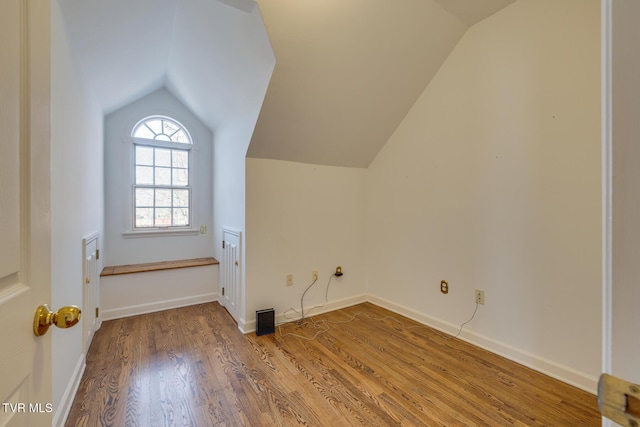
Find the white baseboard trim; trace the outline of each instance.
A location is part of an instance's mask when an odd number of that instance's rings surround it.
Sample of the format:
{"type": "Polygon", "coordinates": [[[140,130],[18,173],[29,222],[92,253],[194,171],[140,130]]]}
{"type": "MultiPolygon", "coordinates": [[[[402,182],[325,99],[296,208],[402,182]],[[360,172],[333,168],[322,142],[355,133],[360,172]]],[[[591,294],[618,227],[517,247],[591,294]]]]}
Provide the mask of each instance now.
{"type": "Polygon", "coordinates": [[[81,379],[86,367],[86,361],[85,354],[81,354],[73,373],[62,397],[61,401],[53,416],[52,426],[57,427],[63,427],[67,420],[71,407],[79,386],[81,379]]]}
{"type": "Polygon", "coordinates": [[[252,323],[253,325],[253,329],[251,329],[247,330],[247,324],[251,322],[247,322],[244,318],[240,318],[237,322],[238,326],[238,330],[239,329],[241,333],[246,334],[255,331],[255,319],[252,323]]]}
{"type": "MultiPolygon", "coordinates": [[[[367,295],[364,294],[360,295],[329,302],[323,305],[318,305],[310,307],[305,310],[309,315],[309,317],[341,309],[368,301],[367,295]]],[[[245,334],[255,332],[256,328],[256,323],[255,319],[251,321],[246,322],[241,318],[242,323],[238,321],[238,326],[241,332],[245,334]]],[[[302,317],[298,315],[291,317],[285,318],[283,313],[276,313],[275,323],[276,325],[293,321],[298,320],[302,317]]]]}
{"type": "MultiPolygon", "coordinates": [[[[458,338],[515,362],[535,370],[539,372],[574,386],[592,394],[597,394],[597,386],[598,378],[591,376],[567,366],[557,363],[471,331],[463,330],[458,338]]],[[[459,325],[449,323],[444,321],[373,295],[367,295],[368,301],[379,306],[433,328],[454,336],[459,330],[459,325]]]]}
{"type": "Polygon", "coordinates": [[[111,320],[121,318],[143,314],[198,304],[209,302],[218,301],[218,292],[210,293],[179,298],[137,305],[121,307],[113,309],[105,310],[102,313],[102,317],[101,321],[111,320]]]}

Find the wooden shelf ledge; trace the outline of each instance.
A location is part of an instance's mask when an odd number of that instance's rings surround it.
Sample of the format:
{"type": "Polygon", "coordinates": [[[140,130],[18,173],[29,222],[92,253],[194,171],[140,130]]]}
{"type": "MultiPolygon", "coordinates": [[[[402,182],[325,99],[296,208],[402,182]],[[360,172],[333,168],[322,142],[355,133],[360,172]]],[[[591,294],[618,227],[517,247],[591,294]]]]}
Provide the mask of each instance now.
{"type": "Polygon", "coordinates": [[[198,258],[181,260],[134,264],[126,265],[108,266],[103,269],[100,275],[102,277],[107,276],[145,272],[163,270],[202,266],[220,264],[214,257],[207,257],[205,258],[198,258]]]}

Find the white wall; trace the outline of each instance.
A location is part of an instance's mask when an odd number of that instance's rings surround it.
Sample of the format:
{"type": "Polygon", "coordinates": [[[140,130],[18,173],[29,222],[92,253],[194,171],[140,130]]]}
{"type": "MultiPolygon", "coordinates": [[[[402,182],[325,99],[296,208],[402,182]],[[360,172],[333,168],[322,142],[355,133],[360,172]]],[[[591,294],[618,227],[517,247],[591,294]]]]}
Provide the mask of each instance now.
{"type": "MultiPolygon", "coordinates": [[[[51,66],[51,140],[52,186],[51,190],[52,226],[52,309],[71,304],[83,306],[83,271],[82,238],[93,232],[104,233],[103,194],[103,122],[102,113],[70,48],[64,21],[57,2],[52,3],[51,66]]],[[[62,422],[74,396],[75,388],[82,372],[84,357],[82,353],[82,324],[65,330],[52,328],[52,345],[54,425],[62,422]]]]}
{"type": "Polygon", "coordinates": [[[613,300],[612,313],[613,327],[611,355],[612,374],[636,383],[640,383],[640,370],[637,363],[640,358],[640,340],[636,327],[640,322],[640,289],[638,285],[640,278],[640,195],[637,188],[640,181],[640,145],[638,141],[640,137],[640,95],[640,52],[637,41],[640,36],[638,21],[640,17],[640,3],[635,0],[617,0],[612,2],[613,8],[613,65],[613,240],[613,300]]]}
{"type": "MultiPolygon", "coordinates": [[[[251,58],[252,67],[244,69],[245,73],[235,75],[228,83],[236,89],[236,97],[230,100],[227,113],[223,120],[214,130],[213,163],[213,187],[214,209],[213,215],[214,257],[222,259],[222,227],[230,227],[242,232],[245,238],[245,157],[275,64],[275,58],[267,35],[259,8],[255,7],[251,11],[248,21],[244,22],[243,47],[239,52],[251,58]]],[[[246,262],[241,264],[241,288],[238,293],[238,322],[241,326],[245,320],[245,292],[246,262]]],[[[246,246],[243,241],[242,246],[244,252],[246,246]]]]}
{"type": "MultiPolygon", "coordinates": [[[[245,220],[245,154],[258,113],[259,106],[253,106],[254,111],[242,113],[225,121],[216,131],[214,135],[213,168],[214,181],[213,196],[214,201],[213,230],[214,241],[213,245],[214,257],[221,261],[223,256],[221,244],[223,237],[222,233],[223,227],[231,228],[241,231],[244,240],[245,220]]],[[[240,324],[244,322],[245,280],[245,261],[240,264],[240,288],[236,293],[236,310],[232,310],[235,320],[240,324]]],[[[222,294],[220,288],[226,285],[220,277],[218,295],[222,294]]],[[[245,245],[242,241],[240,246],[244,249],[245,245]]],[[[241,259],[245,258],[243,249],[241,259]]],[[[224,304],[224,300],[220,299],[220,303],[224,304]]]]}
{"type": "MultiPolygon", "coordinates": [[[[311,306],[325,303],[326,286],[337,265],[343,267],[344,275],[339,278],[333,277],[328,294],[329,305],[314,313],[364,300],[365,284],[364,236],[365,192],[365,169],[324,166],[265,159],[247,159],[247,209],[246,228],[247,298],[246,302],[247,330],[255,329],[255,310],[273,307],[280,322],[282,314],[290,308],[300,311],[300,299],[304,291],[310,285],[312,270],[319,270],[319,280],[305,296],[305,310],[311,306]],[[294,274],[294,286],[286,286],[287,274],[294,274]]],[[[289,318],[300,318],[294,311],[288,313],[289,318]]]]}
{"type": "Polygon", "coordinates": [[[103,256],[105,265],[118,265],[194,258],[212,256],[212,231],[213,224],[211,155],[212,157],[212,133],[191,112],[166,89],[160,89],[137,101],[110,114],[105,119],[105,233],[105,250],[103,256]],[[198,230],[202,224],[207,227],[208,233],[186,236],[163,236],[124,238],[123,233],[131,231],[131,208],[128,202],[131,196],[131,168],[130,164],[131,146],[130,134],[132,129],[139,120],[151,115],[164,115],[174,118],[185,126],[191,135],[193,141],[192,158],[193,187],[192,198],[193,207],[192,218],[194,230],[198,230]]]}
{"type": "Polygon", "coordinates": [[[130,274],[116,275],[101,277],[101,313],[104,320],[126,317],[218,300],[218,288],[219,266],[215,265],[201,266],[130,274]]]}
{"type": "MultiPolygon", "coordinates": [[[[214,182],[213,192],[214,206],[213,220],[214,224],[213,233],[214,240],[213,249],[215,258],[222,261],[222,228],[227,227],[241,231],[243,240],[245,236],[245,169],[245,156],[264,96],[270,75],[273,69],[273,62],[262,70],[264,74],[254,81],[253,94],[245,99],[245,104],[241,106],[218,127],[214,134],[213,168],[214,182]]],[[[242,262],[240,266],[240,288],[237,293],[236,310],[236,320],[241,328],[245,321],[245,292],[246,262],[242,262]]],[[[246,258],[244,254],[246,246],[245,242],[241,242],[242,250],[242,261],[246,258]]],[[[219,287],[226,286],[220,279],[219,287]]]]}
{"type": "Polygon", "coordinates": [[[367,266],[369,291],[382,302],[453,333],[474,311],[474,288],[486,291],[486,305],[480,307],[473,322],[465,326],[464,338],[594,392],[600,367],[601,331],[600,53],[598,0],[520,0],[469,30],[367,171],[367,266]],[[439,293],[440,279],[449,280],[449,295],[439,293]]]}

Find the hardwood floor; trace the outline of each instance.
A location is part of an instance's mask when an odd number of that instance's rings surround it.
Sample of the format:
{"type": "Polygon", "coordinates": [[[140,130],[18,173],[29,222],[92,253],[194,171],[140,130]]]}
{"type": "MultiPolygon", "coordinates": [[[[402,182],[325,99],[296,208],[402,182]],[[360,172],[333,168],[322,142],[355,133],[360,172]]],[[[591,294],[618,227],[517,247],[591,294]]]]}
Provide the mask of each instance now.
{"type": "Polygon", "coordinates": [[[298,426],[393,426],[600,426],[595,396],[368,303],[314,317],[312,323],[283,325],[275,334],[258,337],[254,334],[242,335],[231,317],[217,302],[105,322],[96,334],[87,357],[87,366],[67,421],[66,426],[298,426]]]}

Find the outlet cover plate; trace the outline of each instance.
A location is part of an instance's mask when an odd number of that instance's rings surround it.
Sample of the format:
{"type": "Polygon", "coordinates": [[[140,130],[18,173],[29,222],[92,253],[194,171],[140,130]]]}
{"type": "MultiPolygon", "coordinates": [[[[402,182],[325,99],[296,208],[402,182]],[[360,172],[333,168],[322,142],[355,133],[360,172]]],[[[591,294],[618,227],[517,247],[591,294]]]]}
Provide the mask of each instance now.
{"type": "Polygon", "coordinates": [[[440,285],[440,289],[443,294],[448,294],[449,289],[447,280],[441,280],[440,285]]]}

